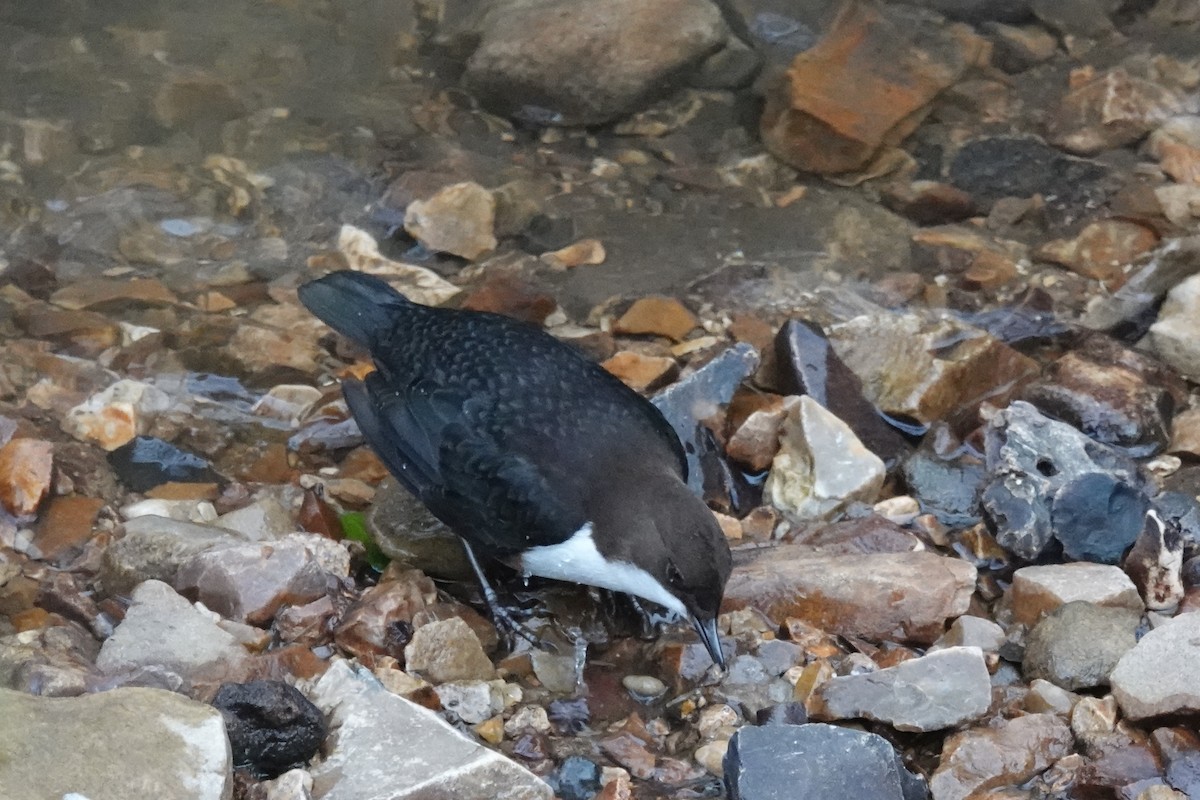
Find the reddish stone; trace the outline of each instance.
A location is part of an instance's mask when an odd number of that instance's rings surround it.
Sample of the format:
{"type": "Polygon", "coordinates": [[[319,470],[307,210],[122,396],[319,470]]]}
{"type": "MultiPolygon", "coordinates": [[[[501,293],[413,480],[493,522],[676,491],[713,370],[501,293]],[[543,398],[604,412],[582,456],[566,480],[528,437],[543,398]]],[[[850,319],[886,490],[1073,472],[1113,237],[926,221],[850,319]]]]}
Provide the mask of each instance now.
{"type": "Polygon", "coordinates": [[[12,515],[22,517],[34,514],[49,491],[53,473],[53,445],[49,442],[35,439],[19,438],[10,441],[0,449],[0,504],[12,515]]]}
{"type": "Polygon", "coordinates": [[[105,502],[98,498],[75,496],[55,497],[48,505],[37,526],[33,543],[45,561],[55,561],[61,556],[84,543],[91,537],[96,517],[105,502]]]}

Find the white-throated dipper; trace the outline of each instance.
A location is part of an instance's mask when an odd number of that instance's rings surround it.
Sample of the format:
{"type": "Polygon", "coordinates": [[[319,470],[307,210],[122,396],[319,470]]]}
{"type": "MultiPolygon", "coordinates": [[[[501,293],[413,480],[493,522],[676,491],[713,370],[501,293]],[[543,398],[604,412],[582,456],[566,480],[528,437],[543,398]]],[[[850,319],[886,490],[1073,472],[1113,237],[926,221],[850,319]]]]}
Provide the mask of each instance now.
{"type": "Polygon", "coordinates": [[[380,278],[354,271],[337,271],[299,287],[299,298],[314,315],[370,352],[376,368],[364,381],[343,381],[345,399],[364,436],[396,478],[459,536],[494,614],[505,617],[480,567],[480,558],[500,559],[520,572],[628,593],[689,618],[716,664],[725,666],[715,621],[732,564],[729,547],[710,509],[686,487],[687,467],[679,437],[653,405],[582,354],[537,327],[491,313],[429,307],[410,302],[380,278]]]}

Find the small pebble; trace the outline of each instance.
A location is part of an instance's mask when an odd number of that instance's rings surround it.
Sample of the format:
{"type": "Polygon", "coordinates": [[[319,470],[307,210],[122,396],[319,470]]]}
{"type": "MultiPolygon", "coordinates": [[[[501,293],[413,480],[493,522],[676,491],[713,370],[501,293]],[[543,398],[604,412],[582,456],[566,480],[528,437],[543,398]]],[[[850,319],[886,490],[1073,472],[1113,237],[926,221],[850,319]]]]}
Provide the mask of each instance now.
{"type": "Polygon", "coordinates": [[[622,684],[634,697],[640,700],[657,698],[666,692],[666,684],[656,677],[644,675],[627,675],[622,680],[622,684]]]}

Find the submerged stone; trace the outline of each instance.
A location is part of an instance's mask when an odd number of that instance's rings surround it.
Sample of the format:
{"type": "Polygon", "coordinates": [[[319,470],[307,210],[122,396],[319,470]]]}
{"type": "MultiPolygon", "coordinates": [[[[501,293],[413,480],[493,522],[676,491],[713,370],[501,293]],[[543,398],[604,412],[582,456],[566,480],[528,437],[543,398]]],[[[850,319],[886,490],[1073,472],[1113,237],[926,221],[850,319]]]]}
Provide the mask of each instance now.
{"type": "Polygon", "coordinates": [[[188,482],[205,483],[218,481],[220,477],[207,460],[156,437],[138,436],[121,446],[109,452],[107,457],[121,481],[134,491],[145,492],[161,484],[169,482],[188,482]]]}

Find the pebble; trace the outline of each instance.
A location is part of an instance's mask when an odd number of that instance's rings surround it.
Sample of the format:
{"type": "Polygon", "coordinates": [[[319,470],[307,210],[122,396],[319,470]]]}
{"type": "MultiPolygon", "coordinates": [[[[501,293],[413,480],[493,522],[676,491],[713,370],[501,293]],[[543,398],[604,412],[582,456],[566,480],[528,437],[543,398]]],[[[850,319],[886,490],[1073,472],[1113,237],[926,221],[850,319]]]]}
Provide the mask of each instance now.
{"type": "Polygon", "coordinates": [[[944,744],[939,765],[930,779],[930,788],[934,800],[962,800],[988,789],[1018,785],[1038,774],[1071,752],[1073,740],[1068,724],[1055,714],[1030,714],[1005,721],[993,727],[970,729],[951,735],[944,744]]]}
{"type": "Polygon", "coordinates": [[[1185,454],[1195,458],[1200,457],[1200,408],[1192,408],[1180,412],[1172,419],[1170,441],[1167,449],[1173,454],[1185,454]]]}
{"type": "Polygon", "coordinates": [[[636,698],[642,700],[648,700],[659,697],[666,692],[667,687],[661,680],[653,676],[645,675],[626,675],[621,680],[623,686],[636,698]]]}
{"type": "Polygon", "coordinates": [[[454,718],[471,725],[483,723],[503,710],[502,699],[489,683],[482,680],[451,680],[438,685],[435,691],[443,709],[454,718]]]}
{"type": "Polygon", "coordinates": [[[429,796],[452,797],[462,800],[550,800],[553,793],[549,786],[519,764],[461,734],[434,712],[387,691],[364,670],[358,671],[344,660],[336,660],[313,686],[309,696],[327,717],[332,732],[323,759],[311,769],[315,785],[320,787],[323,800],[387,797],[393,800],[415,800],[429,796]]]}
{"type": "Polygon", "coordinates": [[[1159,312],[1157,321],[1150,327],[1150,340],[1159,357],[1186,378],[1194,382],[1200,381],[1200,310],[1200,275],[1194,275],[1181,282],[1170,291],[1159,312]]]}
{"type": "Polygon", "coordinates": [[[944,632],[946,621],[965,614],[976,583],[976,568],[961,560],[923,552],[835,555],[814,555],[801,545],[766,548],[734,572],[726,588],[725,607],[731,610],[753,606],[778,623],[794,617],[830,633],[871,639],[931,644],[944,632]]]}
{"type": "Polygon", "coordinates": [[[803,395],[788,414],[782,426],[779,449],[772,462],[763,493],[773,505],[794,521],[832,518],[852,502],[874,503],[881,488],[886,471],[882,460],[864,447],[847,425],[811,398],[803,395]]]}
{"type": "Polygon", "coordinates": [[[1174,714],[1200,714],[1200,683],[1195,682],[1193,668],[1200,656],[1200,615],[1192,613],[1175,617],[1145,635],[1119,661],[1109,677],[1113,692],[1125,717],[1135,720],[1174,714]]]}
{"type": "Polygon", "coordinates": [[[818,686],[808,703],[809,714],[815,719],[826,720],[864,718],[885,723],[900,731],[925,732],[959,726],[978,718],[986,712],[991,702],[990,676],[981,650],[974,647],[952,647],[906,661],[897,666],[862,674],[833,677],[818,686]]]}
{"type": "Polygon", "coordinates": [[[10,514],[17,517],[26,517],[34,515],[49,492],[53,475],[54,449],[51,442],[26,438],[13,438],[0,447],[0,504],[10,514]]]}
{"type": "Polygon", "coordinates": [[[41,698],[0,687],[0,750],[7,755],[0,763],[0,781],[6,800],[44,800],[48,798],[111,798],[144,796],[149,789],[160,800],[224,800],[232,795],[234,781],[229,747],[220,713],[207,704],[196,702],[173,692],[142,688],[121,688],[69,698],[41,698]],[[88,742],[87,746],[64,746],[64,742],[88,742]]]}
{"type": "Polygon", "coordinates": [[[1046,615],[1030,632],[1026,641],[1023,668],[1024,676],[1030,680],[1042,678],[1070,691],[1107,686],[1110,674],[1122,656],[1136,644],[1135,632],[1141,621],[1141,612],[1125,608],[1107,608],[1080,600],[1063,605],[1046,615]]]}
{"type": "Polygon", "coordinates": [[[146,433],[153,418],[170,407],[172,401],[166,393],[151,385],[134,380],[124,379],[117,382],[68,411],[61,423],[63,430],[81,441],[92,442],[109,451],[117,449],[140,434],[146,433]]]}
{"type": "Polygon", "coordinates": [[[601,363],[601,366],[631,388],[640,392],[653,392],[664,387],[679,375],[679,366],[674,358],[646,355],[630,351],[620,351],[601,363]]]}
{"type": "Polygon", "coordinates": [[[624,314],[614,321],[612,330],[614,334],[635,336],[642,335],[662,336],[677,342],[682,340],[699,325],[699,321],[695,315],[677,299],[668,297],[644,297],[634,302],[624,314]]]}
{"type": "Polygon", "coordinates": [[[425,305],[439,305],[461,293],[461,289],[427,268],[388,259],[381,254],[377,242],[368,232],[347,223],[341,227],[337,239],[338,250],[345,258],[351,268],[378,276],[390,282],[410,300],[425,305]]]}
{"type": "Polygon", "coordinates": [[[1005,639],[1005,633],[1002,627],[991,620],[971,615],[963,615],[954,620],[947,631],[929,648],[929,653],[952,647],[976,647],[986,654],[998,652],[1005,639]]]}
{"type": "Polygon", "coordinates": [[[1075,601],[1086,601],[1098,606],[1127,609],[1140,613],[1143,609],[1143,604],[1135,586],[1121,569],[1115,566],[1074,563],[1067,564],[1024,567],[1014,572],[1011,590],[1011,603],[1016,621],[1032,627],[1046,614],[1063,605],[1075,601]]]}
{"type": "Polygon", "coordinates": [[[405,650],[406,669],[419,673],[436,684],[452,681],[476,680],[487,681],[494,677],[495,669],[485,653],[476,634],[467,623],[457,617],[432,622],[417,629],[405,650]]]}
{"type": "Polygon", "coordinates": [[[110,677],[140,669],[161,670],[173,673],[190,684],[235,678],[247,665],[248,653],[232,635],[221,629],[210,615],[202,613],[165,583],[149,580],[139,585],[132,593],[132,604],[112,635],[104,642],[96,659],[96,667],[110,677]]]}
{"type": "Polygon", "coordinates": [[[494,235],[496,204],[493,193],[476,183],[464,182],[445,187],[428,199],[411,201],[406,210],[404,222],[405,230],[429,250],[448,253],[473,261],[496,248],[497,241],[494,235]]]}
{"type": "Polygon", "coordinates": [[[132,591],[136,585],[145,580],[157,580],[173,585],[180,567],[198,554],[217,545],[240,542],[240,538],[234,533],[221,529],[151,514],[132,518],[123,524],[123,535],[106,548],[102,557],[98,583],[108,595],[124,595],[132,591]]]}

